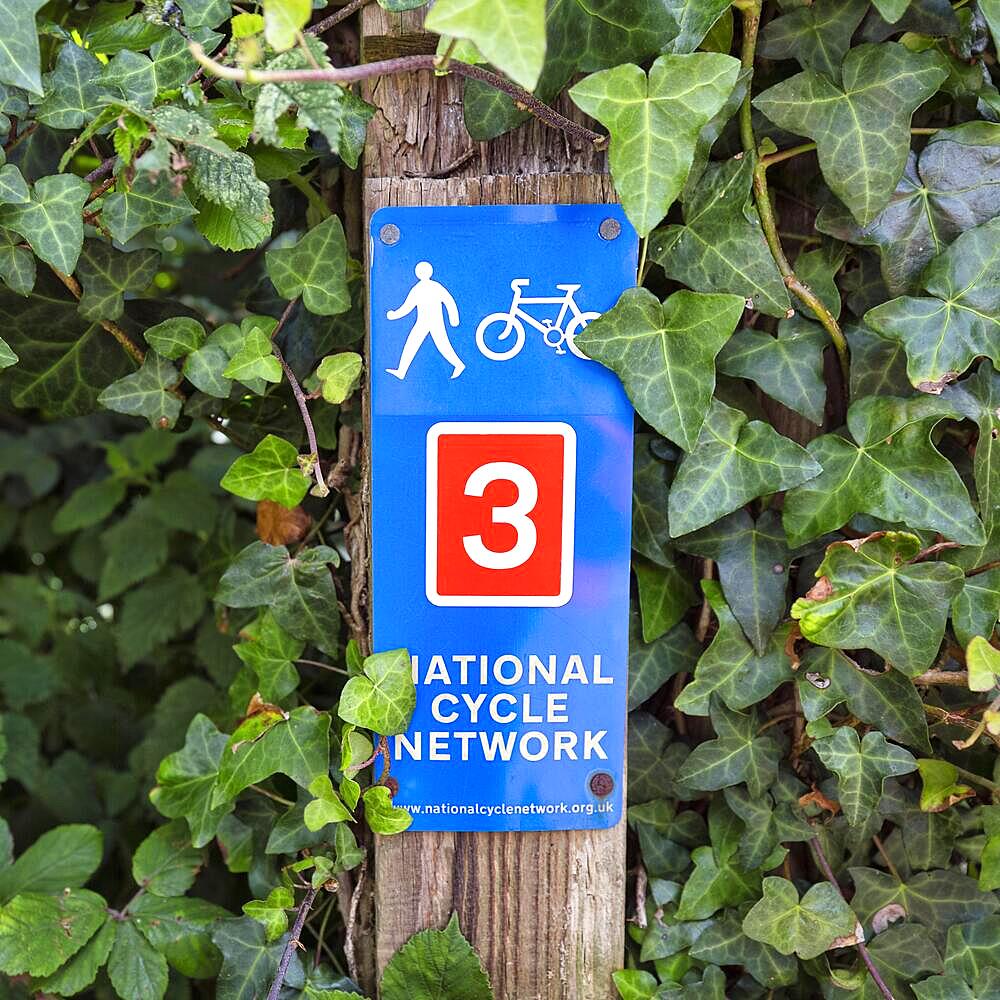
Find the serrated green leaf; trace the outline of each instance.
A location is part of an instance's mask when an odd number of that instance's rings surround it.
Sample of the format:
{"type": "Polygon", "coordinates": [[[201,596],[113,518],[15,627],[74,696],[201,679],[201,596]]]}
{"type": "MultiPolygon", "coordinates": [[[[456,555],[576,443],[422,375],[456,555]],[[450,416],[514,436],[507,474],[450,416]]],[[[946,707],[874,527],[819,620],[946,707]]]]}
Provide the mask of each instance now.
{"type": "Polygon", "coordinates": [[[117,319],[124,313],[124,294],[139,293],[148,288],[157,273],[160,257],[158,250],[142,249],[129,253],[124,253],[101,241],[89,240],[85,244],[77,266],[77,276],[83,289],[79,305],[80,314],[89,320],[117,319]]]}
{"type": "Polygon", "coordinates": [[[125,179],[119,179],[115,192],[105,196],[102,204],[101,219],[117,242],[126,243],[140,232],[152,226],[169,227],[195,214],[195,210],[176,179],[172,179],[166,172],[139,172],[130,186],[125,186],[125,179]]]}
{"type": "Polygon", "coordinates": [[[298,464],[298,450],[292,443],[269,433],[257,445],[252,453],[241,456],[230,466],[220,483],[223,488],[236,495],[251,500],[270,500],[288,508],[296,507],[302,500],[308,489],[310,481],[302,472],[298,464]]]}
{"type": "Polygon", "coordinates": [[[139,371],[118,380],[104,389],[97,401],[110,410],[130,415],[146,417],[152,427],[162,429],[172,428],[180,414],[181,400],[175,390],[181,379],[180,372],[170,363],[150,349],[139,371]]]}
{"type": "Polygon", "coordinates": [[[178,819],[155,830],[145,838],[135,851],[132,866],[133,877],[139,886],[156,895],[165,896],[179,896],[184,894],[191,886],[204,861],[203,853],[192,846],[188,825],[182,820],[178,819]]]}
{"type": "Polygon", "coordinates": [[[380,986],[380,996],[385,1000],[491,1000],[493,992],[477,955],[460,931],[457,914],[453,914],[443,930],[428,930],[417,933],[392,957],[385,969],[380,986]]]}
{"type": "Polygon", "coordinates": [[[231,739],[220,761],[218,778],[212,801],[216,807],[233,798],[249,785],[262,781],[276,773],[285,774],[299,785],[306,788],[319,776],[327,772],[329,765],[329,735],[330,715],[306,706],[292,710],[287,719],[275,724],[256,740],[234,745],[231,739]]]}
{"type": "Polygon", "coordinates": [[[328,645],[336,636],[339,613],[336,594],[328,565],[340,565],[337,551],[325,546],[312,546],[292,557],[284,546],[271,546],[258,541],[243,549],[230,564],[220,580],[215,599],[231,607],[269,607],[279,625],[296,638],[313,640],[321,645],[328,645]]]}
{"type": "Polygon", "coordinates": [[[470,40],[489,62],[493,63],[513,80],[529,90],[534,90],[541,73],[545,57],[545,0],[509,0],[501,6],[486,0],[439,0],[429,11],[425,21],[427,29],[441,35],[470,40]]]}
{"type": "Polygon", "coordinates": [[[761,32],[757,51],[767,59],[795,58],[804,69],[823,74],[836,82],[840,81],[843,62],[850,48],[851,38],[867,11],[867,4],[862,0],[818,0],[814,4],[797,7],[769,22],[761,32]]]}
{"type": "Polygon", "coordinates": [[[779,317],[785,316],[790,307],[787,290],[764,238],[757,213],[751,202],[752,161],[745,157],[708,165],[692,195],[684,195],[684,225],[667,225],[651,234],[651,258],[662,266],[667,276],[700,292],[735,293],[745,299],[748,307],[779,317]]]}
{"type": "Polygon", "coordinates": [[[843,85],[836,84],[829,78],[810,69],[777,84],[756,97],[753,105],[780,127],[815,140],[823,177],[861,225],[869,224],[887,204],[905,168],[909,146],[909,122],[914,111],[935,93],[947,75],[940,56],[934,52],[912,53],[894,41],[877,45],[865,44],[849,50],[842,64],[843,85]]]}
{"type": "Polygon", "coordinates": [[[912,385],[924,392],[940,392],[944,385],[955,380],[980,356],[988,356],[1000,368],[1000,324],[995,317],[1000,305],[1000,220],[967,231],[925,268],[920,280],[930,297],[901,297],[881,305],[865,314],[865,322],[883,336],[901,342],[907,353],[907,372],[912,385]]]}
{"type": "Polygon", "coordinates": [[[367,656],[363,663],[363,674],[349,678],[342,692],[337,712],[343,720],[382,735],[395,735],[406,731],[416,704],[416,694],[408,652],[404,648],[367,656]]]}
{"type": "Polygon", "coordinates": [[[715,358],[743,313],[744,301],[737,295],[705,295],[684,290],[676,292],[662,303],[644,288],[625,290],[615,307],[591,323],[578,337],[579,346],[589,357],[606,365],[618,374],[639,414],[660,432],[689,451],[693,448],[710,407],[715,381],[715,358]]]}
{"type": "Polygon", "coordinates": [[[885,778],[910,773],[916,769],[916,761],[908,751],[887,742],[881,732],[871,730],[860,741],[856,731],[848,726],[840,726],[833,734],[814,741],[813,748],[826,767],[838,776],[838,797],[845,816],[852,827],[860,824],[876,809],[885,778]]]}
{"type": "Polygon", "coordinates": [[[303,304],[311,312],[318,315],[336,315],[351,308],[351,299],[347,284],[347,264],[348,258],[343,227],[339,217],[331,216],[301,237],[295,245],[267,251],[265,256],[267,271],[279,295],[287,299],[302,297],[303,304]]]}
{"type": "Polygon", "coordinates": [[[39,258],[66,274],[74,272],[83,244],[83,231],[82,210],[91,188],[82,178],[71,175],[42,176],[34,185],[29,203],[0,205],[0,226],[13,230],[25,238],[39,258]]]}
{"type": "Polygon", "coordinates": [[[800,900],[798,891],[793,883],[784,878],[768,877],[763,880],[763,898],[750,909],[743,921],[743,930],[750,938],[769,944],[784,955],[795,953],[801,960],[814,958],[833,947],[838,938],[849,937],[854,931],[856,918],[838,889],[826,881],[811,886],[800,900]]]}
{"type": "Polygon", "coordinates": [[[865,397],[850,405],[846,424],[854,441],[832,433],[811,441],[807,451],[822,467],[822,474],[786,495],[782,521],[791,544],[797,545],[843,526],[857,513],[866,513],[890,523],[901,522],[914,529],[927,528],[963,544],[983,544],[983,527],[972,508],[964,485],[953,467],[934,446],[930,435],[944,417],[957,417],[959,412],[939,398],[923,396],[911,399],[865,397]]]}
{"type": "Polygon", "coordinates": [[[221,955],[211,940],[211,930],[230,914],[223,908],[200,898],[186,897],[160,897],[146,893],[129,906],[133,921],[151,945],[165,957],[172,968],[182,976],[194,979],[212,979],[218,974],[221,964],[221,955]]]}
{"type": "Polygon", "coordinates": [[[87,943],[68,963],[51,975],[38,980],[34,984],[35,988],[47,995],[66,997],[80,993],[93,984],[101,967],[106,963],[117,933],[117,923],[109,918],[87,943]]]}
{"type": "Polygon", "coordinates": [[[866,723],[876,726],[892,739],[928,752],[930,747],[926,717],[920,698],[912,682],[898,670],[888,669],[882,673],[861,668],[843,653],[836,649],[810,648],[803,657],[797,673],[797,687],[804,715],[810,721],[823,717],[840,704],[845,704],[852,715],[866,723]]]}
{"type": "Polygon", "coordinates": [[[0,19],[5,26],[3,38],[0,42],[0,84],[23,88],[37,94],[43,94],[40,72],[40,56],[38,34],[35,21],[36,12],[43,6],[45,0],[0,0],[0,19]]]}
{"type": "Polygon", "coordinates": [[[816,644],[842,649],[870,648],[908,676],[916,676],[931,666],[942,640],[950,602],[962,588],[963,576],[957,567],[935,562],[911,563],[921,548],[919,538],[907,533],[890,532],[857,542],[838,542],[830,546],[816,576],[821,578],[816,587],[792,606],[791,616],[799,622],[803,636],[816,644]]]}
{"type": "Polygon", "coordinates": [[[103,836],[97,827],[84,824],[71,824],[56,827],[42,834],[17,859],[12,865],[0,871],[0,898],[5,902],[22,892],[29,890],[36,893],[59,892],[68,887],[77,888],[83,885],[100,865],[103,851],[103,836]]]}
{"type": "Polygon", "coordinates": [[[86,889],[68,889],[54,895],[32,892],[21,893],[0,908],[0,970],[11,976],[26,974],[38,977],[49,976],[86,945],[107,919],[107,905],[102,897],[86,889]]]}
{"type": "Polygon", "coordinates": [[[200,713],[195,715],[188,727],[183,748],[162,759],[156,773],[156,785],[150,793],[150,799],[161,814],[172,819],[183,817],[187,822],[193,846],[199,848],[205,846],[214,836],[222,819],[232,810],[233,804],[228,802],[213,808],[212,795],[224,749],[228,741],[226,734],[220,732],[209,718],[200,713]]]}
{"type": "Polygon", "coordinates": [[[828,335],[816,324],[798,318],[779,322],[777,337],[749,328],[738,330],[723,348],[718,359],[718,369],[722,374],[752,380],[767,394],[817,425],[822,424],[825,410],[826,390],[823,374],[823,352],[829,343],[828,335]]]}
{"type": "Polygon", "coordinates": [[[702,128],[721,110],[736,83],[740,64],[730,56],[713,53],[659,56],[648,75],[635,64],[626,64],[591,75],[573,87],[570,94],[576,105],[606,126],[611,134],[609,164],[622,205],[640,236],[646,236],[661,221],[681,191],[693,162],[696,143],[702,128]]]}
{"type": "Polygon", "coordinates": [[[117,994],[123,1000],[160,1000],[166,992],[168,981],[168,966],[165,958],[150,945],[131,921],[122,921],[119,925],[108,961],[108,975],[117,994]]]}
{"type": "Polygon", "coordinates": [[[676,536],[687,534],[712,522],[757,497],[791,488],[818,476],[823,469],[805,450],[764,423],[749,420],[745,414],[715,399],[694,448],[681,461],[669,496],[668,505],[671,535],[676,536]]]}
{"type": "Polygon", "coordinates": [[[711,708],[712,725],[717,735],[716,739],[701,743],[694,748],[681,767],[677,778],[691,787],[705,791],[714,791],[745,781],[752,795],[759,796],[772,784],[777,774],[780,747],[770,733],[761,736],[757,735],[758,724],[755,712],[743,713],[731,711],[716,699],[711,708]]]}
{"type": "Polygon", "coordinates": [[[171,566],[139,588],[131,590],[126,594],[121,606],[116,637],[119,659],[124,667],[128,668],[151,653],[161,643],[169,641],[193,626],[203,614],[205,595],[197,578],[179,566],[171,566]]]}

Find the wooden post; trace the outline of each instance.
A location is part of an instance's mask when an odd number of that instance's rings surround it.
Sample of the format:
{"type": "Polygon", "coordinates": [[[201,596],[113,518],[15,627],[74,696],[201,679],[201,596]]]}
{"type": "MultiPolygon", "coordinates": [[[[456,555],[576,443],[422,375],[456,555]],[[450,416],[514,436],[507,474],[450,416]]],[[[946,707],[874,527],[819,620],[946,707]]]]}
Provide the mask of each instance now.
{"type": "MultiPolygon", "coordinates": [[[[407,833],[377,840],[375,851],[376,960],[380,971],[395,951],[419,930],[443,926],[454,910],[489,974],[497,1000],[606,1000],[616,995],[610,974],[622,965],[624,945],[625,823],[608,830],[553,832],[468,833],[407,833]]],[[[533,119],[515,131],[488,143],[474,143],[464,129],[460,81],[422,73],[381,79],[368,86],[365,96],[378,110],[369,130],[365,162],[364,219],[384,206],[599,203],[614,201],[613,186],[604,171],[604,155],[533,119]]],[[[422,31],[422,13],[389,14],[373,2],[363,10],[362,55],[365,62],[434,50],[437,38],[422,31]]],[[[580,120],[569,100],[559,110],[580,120]]]]}

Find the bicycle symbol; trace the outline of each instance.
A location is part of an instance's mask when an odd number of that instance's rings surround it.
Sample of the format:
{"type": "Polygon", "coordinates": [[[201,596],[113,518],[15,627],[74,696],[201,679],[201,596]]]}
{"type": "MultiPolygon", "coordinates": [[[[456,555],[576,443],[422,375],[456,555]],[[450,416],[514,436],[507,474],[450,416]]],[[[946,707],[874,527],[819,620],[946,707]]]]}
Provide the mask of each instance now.
{"type": "Polygon", "coordinates": [[[545,344],[560,354],[565,354],[564,345],[578,358],[590,360],[574,343],[576,335],[601,314],[590,311],[580,311],[573,294],[581,288],[581,284],[557,284],[556,288],[564,294],[557,297],[525,297],[522,292],[531,279],[519,278],[510,282],[513,293],[511,304],[507,311],[490,314],[483,318],[476,331],[477,347],[484,357],[494,361],[507,361],[518,355],[524,346],[526,338],[525,322],[542,333],[545,344]],[[559,304],[560,309],[556,319],[537,320],[523,309],[523,305],[548,305],[559,304]],[[513,333],[514,340],[508,347],[504,344],[513,333]]]}

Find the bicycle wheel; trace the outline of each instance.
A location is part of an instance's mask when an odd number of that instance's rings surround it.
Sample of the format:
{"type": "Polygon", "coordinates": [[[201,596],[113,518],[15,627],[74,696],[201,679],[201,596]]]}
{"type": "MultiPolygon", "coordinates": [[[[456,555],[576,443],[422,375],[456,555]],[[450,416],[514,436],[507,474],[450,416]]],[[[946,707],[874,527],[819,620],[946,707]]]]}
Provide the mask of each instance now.
{"type": "Polygon", "coordinates": [[[508,313],[501,312],[488,315],[480,323],[476,332],[477,347],[483,356],[494,361],[505,361],[513,358],[521,351],[525,342],[525,331],[523,325],[517,317],[513,317],[508,313]],[[504,343],[514,333],[513,343],[508,346],[504,343]],[[490,343],[496,344],[499,349],[491,348],[490,343]]]}
{"type": "Polygon", "coordinates": [[[587,360],[591,360],[575,343],[575,337],[582,330],[592,321],[601,315],[596,312],[583,312],[572,319],[566,328],[565,335],[565,343],[573,354],[582,359],[587,360]]]}

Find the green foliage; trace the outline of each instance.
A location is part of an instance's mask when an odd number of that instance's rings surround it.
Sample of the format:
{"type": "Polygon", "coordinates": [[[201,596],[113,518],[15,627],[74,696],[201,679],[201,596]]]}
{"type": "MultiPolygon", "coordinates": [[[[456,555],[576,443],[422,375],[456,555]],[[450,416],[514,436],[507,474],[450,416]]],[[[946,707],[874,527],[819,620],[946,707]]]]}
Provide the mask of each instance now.
{"type": "MultiPolygon", "coordinates": [[[[628,696],[628,954],[613,982],[625,999],[882,998],[855,945],[862,932],[871,962],[896,1000],[983,1000],[1000,996],[1000,811],[997,778],[1000,578],[1000,402],[997,239],[1000,194],[996,1],[738,0],[437,0],[426,19],[449,57],[486,64],[512,85],[465,79],[460,97],[472,141],[493,140],[532,116],[517,86],[606,130],[616,195],[644,242],[637,285],[578,336],[578,346],[618,375],[637,410],[628,696]]],[[[364,296],[357,170],[374,108],[356,85],[284,75],[344,65],[356,23],[309,30],[341,7],[306,0],[48,3],[0,1],[0,556],[0,774],[7,821],[0,826],[0,995],[264,1000],[287,949],[282,998],[342,1000],[377,986],[336,973],[374,945],[359,917],[348,934],[338,902],[381,875],[365,862],[372,835],[404,834],[413,817],[394,802],[383,737],[406,731],[417,698],[407,651],[366,648],[365,480],[364,296]],[[192,42],[233,71],[225,81],[198,64],[192,42]],[[313,904],[297,949],[290,932],[305,898],[313,904]]],[[[421,932],[388,963],[380,986],[385,1000],[489,1000],[491,985],[454,916],[444,929],[421,932]]],[[[542,162],[562,174],[591,168],[573,131],[564,163],[548,132],[542,162]]],[[[382,110],[378,128],[428,126],[416,106],[382,110]]],[[[378,0],[394,16],[420,0],[378,0]]]]}

